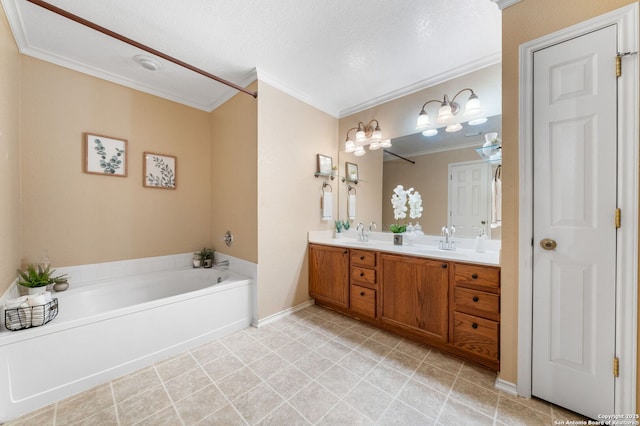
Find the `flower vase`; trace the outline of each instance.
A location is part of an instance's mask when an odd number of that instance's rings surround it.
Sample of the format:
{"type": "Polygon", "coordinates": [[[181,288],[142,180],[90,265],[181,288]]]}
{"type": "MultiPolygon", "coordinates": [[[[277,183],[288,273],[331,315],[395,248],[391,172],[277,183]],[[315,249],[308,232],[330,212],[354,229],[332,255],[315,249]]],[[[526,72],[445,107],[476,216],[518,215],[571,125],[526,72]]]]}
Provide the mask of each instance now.
{"type": "Polygon", "coordinates": [[[394,233],[393,236],[393,241],[394,245],[403,245],[404,237],[405,236],[401,233],[394,233]]]}
{"type": "Polygon", "coordinates": [[[47,287],[45,286],[41,286],[39,287],[29,287],[28,290],[28,295],[35,295],[43,293],[47,291],[47,287]]]}

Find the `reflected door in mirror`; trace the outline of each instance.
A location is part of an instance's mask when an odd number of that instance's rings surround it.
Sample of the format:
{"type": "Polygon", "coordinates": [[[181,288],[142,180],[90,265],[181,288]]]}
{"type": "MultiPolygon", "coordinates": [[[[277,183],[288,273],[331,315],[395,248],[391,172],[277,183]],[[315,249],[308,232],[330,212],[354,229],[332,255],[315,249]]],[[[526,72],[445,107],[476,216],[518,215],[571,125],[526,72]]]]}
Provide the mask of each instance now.
{"type": "Polygon", "coordinates": [[[449,215],[448,226],[456,225],[456,237],[475,238],[482,229],[488,236],[490,229],[488,225],[490,216],[489,192],[491,171],[491,165],[485,161],[477,162],[453,163],[449,165],[449,215]]]}

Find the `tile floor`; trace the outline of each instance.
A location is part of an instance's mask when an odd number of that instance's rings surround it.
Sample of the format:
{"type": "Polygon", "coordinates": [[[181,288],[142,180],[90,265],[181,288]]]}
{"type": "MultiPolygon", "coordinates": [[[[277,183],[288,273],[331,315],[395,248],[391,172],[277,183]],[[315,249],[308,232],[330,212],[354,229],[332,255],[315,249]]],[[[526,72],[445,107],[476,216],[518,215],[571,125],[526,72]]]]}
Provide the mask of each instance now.
{"type": "Polygon", "coordinates": [[[495,374],[431,348],[414,343],[318,306],[312,306],[261,328],[249,328],[64,400],[8,423],[12,425],[266,425],[502,425],[553,425],[555,420],[582,420],[575,414],[538,400],[514,397],[494,389],[495,374]]]}

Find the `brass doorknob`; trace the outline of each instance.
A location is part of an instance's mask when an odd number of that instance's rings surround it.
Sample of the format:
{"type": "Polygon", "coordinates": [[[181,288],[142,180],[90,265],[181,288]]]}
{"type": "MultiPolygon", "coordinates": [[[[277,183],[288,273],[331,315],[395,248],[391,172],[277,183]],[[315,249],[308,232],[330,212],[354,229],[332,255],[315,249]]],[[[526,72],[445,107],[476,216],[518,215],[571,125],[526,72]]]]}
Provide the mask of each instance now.
{"type": "Polygon", "coordinates": [[[554,250],[557,246],[557,244],[555,240],[549,238],[545,238],[540,241],[540,247],[546,250],[554,250]]]}

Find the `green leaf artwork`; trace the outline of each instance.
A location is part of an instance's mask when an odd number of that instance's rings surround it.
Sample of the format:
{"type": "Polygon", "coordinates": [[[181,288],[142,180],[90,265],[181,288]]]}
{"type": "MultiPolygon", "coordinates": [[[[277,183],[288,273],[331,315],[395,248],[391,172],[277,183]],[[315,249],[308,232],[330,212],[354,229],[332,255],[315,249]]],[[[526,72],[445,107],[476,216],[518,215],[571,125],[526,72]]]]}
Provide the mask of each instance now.
{"type": "Polygon", "coordinates": [[[122,162],[123,156],[125,151],[116,147],[115,146],[116,153],[109,158],[105,148],[100,139],[96,138],[94,142],[96,144],[95,149],[97,154],[100,158],[99,164],[105,174],[115,174],[118,169],[122,166],[122,162]]]}
{"type": "Polygon", "coordinates": [[[175,187],[175,179],[174,172],[170,165],[165,162],[164,159],[157,156],[152,156],[151,158],[154,163],[156,169],[158,170],[159,174],[148,173],[146,177],[148,185],[167,188],[171,188],[175,187]]]}

